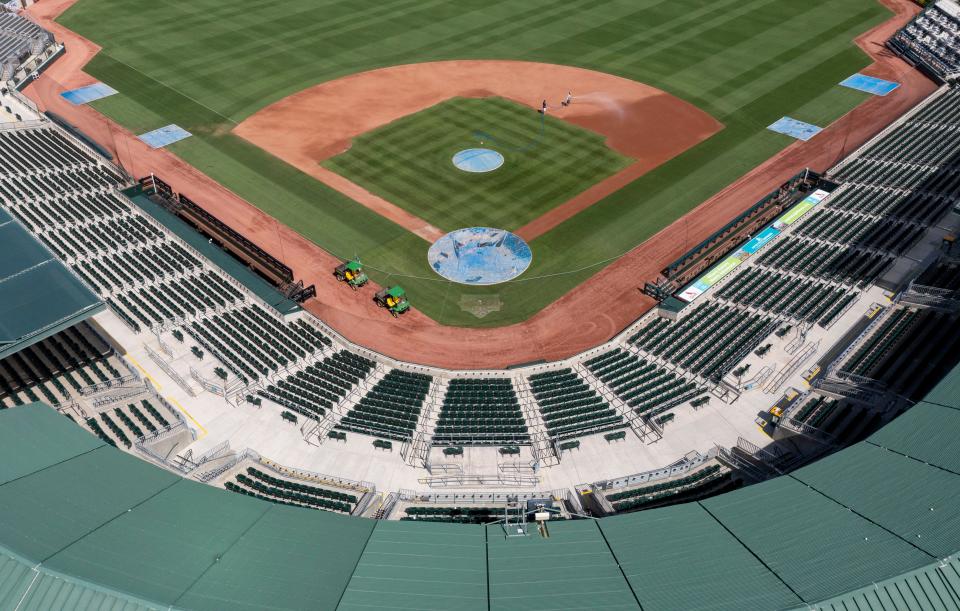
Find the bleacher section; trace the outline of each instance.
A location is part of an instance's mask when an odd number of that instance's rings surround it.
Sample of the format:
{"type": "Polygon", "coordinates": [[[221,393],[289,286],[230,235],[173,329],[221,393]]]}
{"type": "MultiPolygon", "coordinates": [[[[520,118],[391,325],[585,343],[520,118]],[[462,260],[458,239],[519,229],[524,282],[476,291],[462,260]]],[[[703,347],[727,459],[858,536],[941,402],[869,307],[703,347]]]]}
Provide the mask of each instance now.
{"type": "Polygon", "coordinates": [[[111,445],[128,449],[140,438],[152,436],[169,429],[178,423],[178,419],[163,403],[149,399],[139,399],[134,401],[103,407],[101,413],[87,416],[84,423],[93,434],[111,445]]]}
{"type": "Polygon", "coordinates": [[[693,397],[699,392],[697,384],[625,350],[615,350],[590,359],[584,363],[593,374],[610,388],[630,407],[640,415],[650,417],[656,416],[693,397]]]}
{"type": "Polygon", "coordinates": [[[504,378],[490,379],[451,379],[447,387],[433,439],[433,445],[467,446],[482,445],[520,446],[530,443],[525,421],[511,380],[504,378]]]}
{"type": "Polygon", "coordinates": [[[43,400],[52,405],[65,404],[82,389],[119,378],[127,373],[112,350],[93,330],[87,323],[81,323],[34,344],[0,361],[0,408],[43,400]]]}
{"type": "Polygon", "coordinates": [[[890,47],[917,63],[923,65],[931,72],[942,78],[960,71],[960,6],[953,0],[934,0],[924,12],[897,33],[888,43],[890,47]]]}
{"type": "MultiPolygon", "coordinates": [[[[364,396],[353,407],[340,421],[336,428],[398,441],[406,441],[410,440],[417,423],[423,403],[433,378],[428,375],[403,371],[394,369],[389,372],[364,396]]],[[[372,361],[366,361],[369,369],[373,365],[372,361]]],[[[356,360],[364,357],[351,355],[356,360]]]]}
{"type": "MultiPolygon", "coordinates": [[[[749,265],[717,290],[714,297],[799,322],[815,322],[829,327],[864,288],[878,279],[898,257],[908,252],[960,200],[960,174],[955,169],[960,121],[960,96],[956,90],[948,90],[881,138],[847,160],[829,177],[843,184],[830,198],[800,221],[790,234],[772,243],[749,265]]],[[[655,335],[642,348],[686,366],[674,353],[684,354],[676,344],[677,335],[655,335]]],[[[677,332],[691,331],[693,323],[677,332]]],[[[705,313],[715,313],[704,305],[705,313]]],[[[654,328],[665,328],[665,322],[654,328]]]]}
{"type": "Polygon", "coordinates": [[[368,360],[345,351],[340,351],[289,376],[280,379],[259,392],[261,396],[308,417],[316,419],[324,416],[327,410],[342,399],[370,370],[373,364],[368,360]]]}
{"type": "Polygon", "coordinates": [[[32,22],[18,15],[0,10],[0,83],[12,79],[17,68],[32,55],[41,53],[53,40],[52,35],[32,22]]]}
{"type": "Polygon", "coordinates": [[[960,140],[960,90],[952,89],[926,106],[885,137],[874,143],[838,169],[834,176],[851,186],[842,196],[830,202],[831,212],[839,216],[817,224],[808,223],[812,233],[827,240],[845,225],[852,227],[849,243],[858,248],[878,252],[901,254],[914,245],[926,229],[938,222],[960,197],[960,175],[955,168],[960,140]]]}
{"type": "Polygon", "coordinates": [[[731,472],[718,464],[712,464],[684,476],[627,490],[607,494],[606,498],[610,501],[617,512],[645,509],[681,501],[687,501],[735,489],[739,483],[731,478],[731,472]]]}
{"type": "Polygon", "coordinates": [[[915,280],[914,285],[951,292],[955,292],[960,289],[960,262],[945,260],[938,262],[927,269],[915,280]]]}
{"type": "Polygon", "coordinates": [[[860,403],[854,403],[839,399],[833,399],[817,393],[813,393],[792,411],[790,417],[793,421],[814,429],[829,436],[835,445],[841,447],[860,441],[868,434],[876,430],[882,423],[885,417],[882,410],[884,406],[860,403]]]}
{"type": "Polygon", "coordinates": [[[670,361],[705,378],[718,380],[731,370],[744,355],[755,348],[770,332],[773,318],[736,307],[722,304],[711,300],[697,307],[680,321],[674,322],[659,318],[636,333],[629,341],[646,352],[670,361]]]}
{"type": "Polygon", "coordinates": [[[627,426],[621,415],[581,378],[569,368],[564,370],[546,372],[529,376],[530,386],[539,406],[544,423],[550,436],[559,439],[563,439],[620,428],[627,426]]]}
{"type": "Polygon", "coordinates": [[[773,270],[791,271],[809,277],[861,287],[873,282],[893,262],[894,257],[889,254],[861,250],[850,246],[833,244],[813,239],[791,235],[775,243],[758,260],[758,265],[773,270]]]}
{"type": "MultiPolygon", "coordinates": [[[[329,339],[314,333],[302,320],[292,324],[282,324],[259,305],[251,305],[205,318],[186,327],[187,331],[202,345],[214,354],[244,382],[254,381],[297,363],[330,343],[329,339]]],[[[220,298],[231,305],[239,304],[243,296],[239,291],[212,274],[203,276],[207,288],[197,294],[205,293],[211,298],[220,298]]]]}
{"type": "Polygon", "coordinates": [[[861,343],[843,364],[841,375],[850,376],[857,380],[868,379],[880,383],[887,390],[913,400],[925,394],[939,378],[958,361],[957,348],[960,344],[960,313],[941,311],[933,308],[911,307],[895,307],[877,329],[861,343]]]}
{"type": "Polygon", "coordinates": [[[0,201],[86,282],[134,332],[181,329],[202,352],[214,355],[239,382],[247,386],[269,376],[310,364],[332,341],[304,320],[286,321],[258,303],[234,281],[217,270],[120,195],[117,189],[126,185],[126,179],[52,127],[0,130],[0,153],[10,158],[0,173],[0,201]]]}
{"type": "Polygon", "coordinates": [[[277,503],[349,514],[357,504],[358,498],[354,494],[333,490],[328,488],[286,479],[254,467],[248,467],[245,473],[235,474],[235,481],[225,482],[224,487],[231,491],[277,503]]]}
{"type": "Polygon", "coordinates": [[[467,524],[484,524],[493,522],[504,518],[504,509],[495,507],[453,507],[431,506],[422,507],[416,506],[406,507],[405,514],[400,519],[405,521],[410,520],[467,524]]]}
{"type": "Polygon", "coordinates": [[[806,279],[802,276],[795,276],[754,267],[738,276],[718,291],[717,296],[732,302],[765,310],[780,315],[786,315],[793,319],[814,322],[820,319],[829,308],[847,295],[848,290],[844,287],[806,279]]]}

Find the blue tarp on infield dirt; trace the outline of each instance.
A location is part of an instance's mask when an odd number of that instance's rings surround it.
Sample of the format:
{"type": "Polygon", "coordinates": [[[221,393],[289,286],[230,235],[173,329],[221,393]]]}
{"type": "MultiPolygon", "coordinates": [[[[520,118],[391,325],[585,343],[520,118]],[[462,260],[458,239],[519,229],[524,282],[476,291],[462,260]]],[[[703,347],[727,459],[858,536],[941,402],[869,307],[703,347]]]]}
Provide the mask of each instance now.
{"type": "Polygon", "coordinates": [[[899,87],[900,83],[885,80],[857,73],[842,81],[839,85],[879,96],[885,96],[899,87]]]}
{"type": "Polygon", "coordinates": [[[86,104],[118,93],[115,89],[103,83],[99,82],[91,85],[64,92],[59,95],[74,105],[86,104]]]}

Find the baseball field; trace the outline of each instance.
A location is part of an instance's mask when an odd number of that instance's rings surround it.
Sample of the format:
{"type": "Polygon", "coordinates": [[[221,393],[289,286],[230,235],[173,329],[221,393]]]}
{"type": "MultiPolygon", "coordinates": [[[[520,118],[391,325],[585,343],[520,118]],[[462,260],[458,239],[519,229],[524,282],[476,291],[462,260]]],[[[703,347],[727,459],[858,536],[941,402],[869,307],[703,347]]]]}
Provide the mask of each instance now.
{"type": "MultiPolygon", "coordinates": [[[[784,115],[825,127],[863,101],[866,95],[836,85],[871,62],[852,40],[891,15],[875,0],[641,0],[598,2],[399,0],[314,0],[282,4],[196,0],[166,4],[141,0],[80,0],[58,21],[104,48],[84,70],[121,92],[94,103],[96,109],[138,134],[175,122],[194,135],[169,147],[171,151],[253,204],[337,256],[360,256],[376,283],[403,283],[415,307],[441,323],[466,326],[499,326],[526,319],[793,141],[765,128],[784,115]],[[424,62],[480,59],[515,60],[579,67],[642,83],[695,106],[722,125],[722,129],[584,209],[532,237],[533,265],[516,281],[491,287],[467,287],[442,280],[427,265],[428,240],[233,132],[235,128],[261,110],[319,84],[378,68],[424,62]],[[487,304],[481,311],[470,306],[479,300],[487,304]]],[[[449,149],[476,143],[477,132],[495,135],[520,150],[538,130],[536,114],[518,112],[515,102],[469,100],[470,112],[417,114],[359,136],[336,155],[318,155],[316,166],[331,170],[441,230],[492,222],[511,229],[539,216],[596,180],[622,169],[627,160],[594,132],[557,121],[528,156],[515,160],[513,176],[472,191],[450,178],[449,149]],[[454,121],[460,134],[454,138],[446,127],[454,121]]],[[[548,94],[558,102],[564,91],[530,91],[529,106],[548,94]]],[[[342,112],[363,113],[370,109],[357,105],[342,112]]]]}

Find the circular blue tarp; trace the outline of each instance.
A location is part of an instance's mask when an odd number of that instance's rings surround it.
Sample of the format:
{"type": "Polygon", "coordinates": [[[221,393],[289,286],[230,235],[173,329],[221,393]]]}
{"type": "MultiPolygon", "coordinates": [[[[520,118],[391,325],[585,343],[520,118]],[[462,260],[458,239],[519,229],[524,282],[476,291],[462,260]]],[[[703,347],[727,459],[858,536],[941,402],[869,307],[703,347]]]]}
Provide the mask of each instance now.
{"type": "Polygon", "coordinates": [[[457,230],[447,234],[435,242],[428,250],[428,259],[431,266],[438,274],[447,279],[458,283],[470,285],[492,285],[508,281],[522,274],[529,266],[532,260],[532,251],[526,242],[511,232],[499,229],[483,227],[471,227],[457,230]]]}
{"type": "Polygon", "coordinates": [[[484,148],[473,148],[460,151],[453,156],[452,161],[455,167],[463,171],[474,173],[482,173],[494,171],[502,166],[504,162],[504,157],[499,153],[493,150],[484,148]]]}

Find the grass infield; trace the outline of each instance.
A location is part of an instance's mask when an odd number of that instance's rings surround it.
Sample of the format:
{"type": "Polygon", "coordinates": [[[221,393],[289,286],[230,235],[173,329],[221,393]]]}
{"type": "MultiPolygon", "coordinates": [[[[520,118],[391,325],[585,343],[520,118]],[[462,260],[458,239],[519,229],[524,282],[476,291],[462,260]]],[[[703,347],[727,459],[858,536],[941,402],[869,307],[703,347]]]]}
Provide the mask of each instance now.
{"type": "Polygon", "coordinates": [[[195,134],[169,150],[337,256],[360,255],[375,282],[402,282],[414,306],[446,325],[494,326],[523,321],[600,270],[607,264],[794,141],[765,128],[784,115],[825,127],[869,96],[837,85],[869,64],[852,40],[891,15],[877,0],[676,0],[490,2],[483,0],[382,1],[378,0],[309,0],[281,5],[217,0],[160,3],[153,0],[80,0],[59,21],[104,48],[84,70],[121,92],[92,106],[138,134],[173,122],[195,134]],[[230,133],[232,126],[261,108],[315,84],[365,70],[406,63],[455,59],[514,59],[580,66],[643,82],[697,105],[726,126],[720,132],[532,241],[534,263],[517,282],[476,289],[444,282],[428,268],[426,253],[430,244],[230,133]],[[462,308],[479,298],[500,308],[480,318],[462,308]]]}
{"type": "Polygon", "coordinates": [[[357,137],[348,151],[325,161],[323,165],[445,231],[472,226],[485,226],[515,230],[634,161],[609,149],[600,135],[549,116],[544,117],[532,109],[501,98],[453,98],[357,137]],[[504,155],[505,165],[490,173],[469,173],[453,167],[452,156],[459,151],[479,146],[491,148],[504,155]]]}

